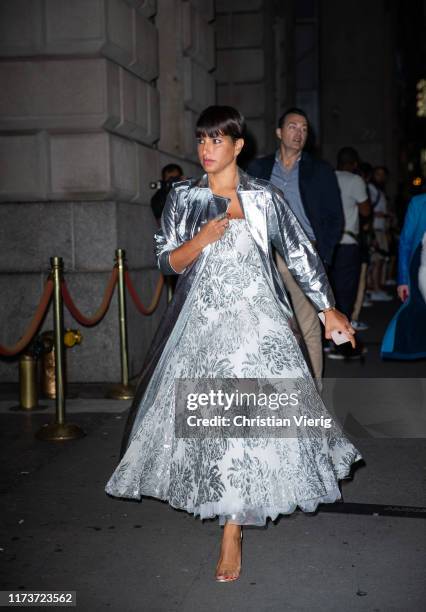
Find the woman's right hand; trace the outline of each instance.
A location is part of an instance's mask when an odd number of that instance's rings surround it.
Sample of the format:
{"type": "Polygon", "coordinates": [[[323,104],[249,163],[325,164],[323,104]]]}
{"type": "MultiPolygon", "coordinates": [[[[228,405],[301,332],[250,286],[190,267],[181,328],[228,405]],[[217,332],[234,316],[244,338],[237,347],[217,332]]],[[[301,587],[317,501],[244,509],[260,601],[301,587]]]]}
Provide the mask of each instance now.
{"type": "Polygon", "coordinates": [[[229,219],[230,218],[226,217],[220,220],[213,219],[204,224],[200,230],[197,235],[197,240],[202,248],[210,244],[215,242],[221,238],[229,224],[229,219]]]}
{"type": "Polygon", "coordinates": [[[170,252],[169,259],[170,266],[179,274],[200,255],[205,246],[218,240],[222,237],[230,220],[226,217],[220,220],[213,219],[202,226],[200,230],[194,237],[170,252]]]}
{"type": "Polygon", "coordinates": [[[409,286],[407,285],[399,285],[397,288],[397,293],[402,302],[404,302],[408,299],[409,295],[409,286]]]}

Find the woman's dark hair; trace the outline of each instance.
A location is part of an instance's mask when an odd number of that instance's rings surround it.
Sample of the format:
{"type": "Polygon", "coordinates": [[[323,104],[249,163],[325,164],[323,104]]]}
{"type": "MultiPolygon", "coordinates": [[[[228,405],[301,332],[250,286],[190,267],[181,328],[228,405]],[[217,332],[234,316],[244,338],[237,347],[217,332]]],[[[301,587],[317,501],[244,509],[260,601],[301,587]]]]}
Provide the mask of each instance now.
{"type": "Polygon", "coordinates": [[[213,105],[205,109],[200,115],[197,121],[195,133],[197,138],[205,136],[212,138],[222,135],[230,136],[234,140],[244,138],[245,124],[244,118],[238,110],[232,107],[228,106],[213,105]]]}

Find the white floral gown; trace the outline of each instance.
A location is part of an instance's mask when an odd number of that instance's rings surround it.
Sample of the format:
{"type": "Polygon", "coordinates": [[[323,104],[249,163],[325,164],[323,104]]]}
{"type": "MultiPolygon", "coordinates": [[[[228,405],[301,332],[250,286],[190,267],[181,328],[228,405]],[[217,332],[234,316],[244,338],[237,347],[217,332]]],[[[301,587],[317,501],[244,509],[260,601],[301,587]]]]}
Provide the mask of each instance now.
{"type": "Polygon", "coordinates": [[[319,503],[335,501],[341,497],[337,480],[348,477],[352,463],[362,458],[360,453],[334,424],[320,436],[283,438],[176,438],[174,434],[174,378],[304,378],[304,405],[309,407],[310,415],[328,415],[318,393],[296,339],[289,327],[286,316],[263,278],[260,258],[245,219],[232,219],[222,239],[214,243],[200,280],[186,326],[167,366],[156,397],[133,436],[123,457],[107,484],[104,491],[113,496],[139,499],[144,495],[166,500],[173,507],[185,510],[203,519],[219,516],[220,525],[228,521],[243,525],[264,525],[269,517],[273,520],[280,514],[291,514],[298,506],[304,511],[313,513],[319,503]]]}

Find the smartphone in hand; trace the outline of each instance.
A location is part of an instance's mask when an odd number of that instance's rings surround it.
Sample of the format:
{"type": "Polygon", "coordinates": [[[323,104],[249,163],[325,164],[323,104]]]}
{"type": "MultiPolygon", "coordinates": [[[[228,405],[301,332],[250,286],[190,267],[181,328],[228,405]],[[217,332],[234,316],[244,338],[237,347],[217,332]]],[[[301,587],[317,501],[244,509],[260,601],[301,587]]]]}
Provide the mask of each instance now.
{"type": "MultiPolygon", "coordinates": [[[[350,342],[350,337],[349,339],[348,335],[343,332],[337,330],[333,330],[331,334],[332,338],[332,339],[336,345],[339,345],[348,342],[350,342]]],[[[318,315],[324,326],[325,324],[325,316],[323,312],[319,312],[318,315]]]]}
{"type": "Polygon", "coordinates": [[[219,221],[227,217],[227,212],[224,212],[213,218],[213,220],[218,221],[219,221]]]}

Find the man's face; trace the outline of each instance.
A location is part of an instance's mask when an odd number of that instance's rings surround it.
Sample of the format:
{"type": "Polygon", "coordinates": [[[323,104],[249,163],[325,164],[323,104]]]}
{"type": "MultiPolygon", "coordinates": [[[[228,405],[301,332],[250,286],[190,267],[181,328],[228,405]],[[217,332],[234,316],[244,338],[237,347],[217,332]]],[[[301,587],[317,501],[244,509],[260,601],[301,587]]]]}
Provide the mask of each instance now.
{"type": "Polygon", "coordinates": [[[381,186],[385,186],[387,178],[386,173],[382,168],[376,168],[374,172],[374,179],[377,184],[381,186]]]}
{"type": "Polygon", "coordinates": [[[181,176],[178,170],[169,170],[171,171],[167,171],[164,176],[164,182],[175,181],[176,181],[181,178],[181,176]]]}
{"type": "Polygon", "coordinates": [[[301,152],[305,146],[308,135],[308,124],[306,120],[303,116],[294,113],[287,115],[281,128],[277,128],[276,133],[277,136],[286,149],[296,152],[301,152]]]}

